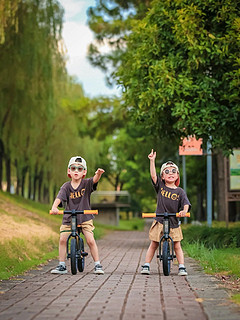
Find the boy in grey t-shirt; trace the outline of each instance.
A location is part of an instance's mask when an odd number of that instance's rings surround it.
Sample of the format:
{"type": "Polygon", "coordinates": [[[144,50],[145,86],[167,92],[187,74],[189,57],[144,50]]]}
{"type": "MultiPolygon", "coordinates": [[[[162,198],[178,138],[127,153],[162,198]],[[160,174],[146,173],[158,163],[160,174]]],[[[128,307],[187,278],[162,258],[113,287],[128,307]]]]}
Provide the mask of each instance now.
{"type": "MultiPolygon", "coordinates": [[[[162,213],[166,212],[171,213],[179,213],[179,217],[184,217],[191,207],[191,205],[184,190],[179,187],[180,179],[178,166],[171,161],[169,161],[163,164],[160,171],[160,176],[156,174],[155,162],[156,154],[157,153],[152,150],[148,157],[150,161],[150,173],[153,186],[157,194],[157,204],[156,213],[162,213]]],[[[160,236],[163,232],[163,217],[156,217],[149,231],[149,238],[151,242],[146,254],[145,263],[142,267],[141,274],[150,274],[150,263],[152,260],[155,252],[159,246],[160,236]]],[[[179,265],[178,275],[183,276],[188,274],[184,265],[184,257],[181,245],[181,241],[183,238],[182,231],[177,217],[169,217],[170,225],[170,235],[174,243],[174,248],[179,265]]]]}
{"type": "MultiPolygon", "coordinates": [[[[51,210],[53,214],[57,214],[60,203],[66,203],[66,210],[71,210],[75,209],[76,211],[89,210],[91,209],[90,204],[90,197],[92,192],[96,190],[98,182],[104,172],[103,169],[98,168],[94,176],[88,179],[84,179],[87,172],[87,167],[86,162],[81,156],[75,156],[70,159],[67,170],[68,177],[71,178],[71,181],[64,183],[61,188],[52,206],[51,210]]],[[[100,263],[98,250],[93,233],[94,228],[93,223],[93,214],[85,214],[83,215],[77,215],[77,224],[81,226],[84,235],[88,245],[95,264],[94,273],[99,274],[105,274],[100,263]]],[[[61,227],[60,228],[59,253],[59,265],[50,273],[64,274],[68,272],[65,264],[66,254],[66,242],[71,230],[71,214],[64,214],[61,227]]]]}

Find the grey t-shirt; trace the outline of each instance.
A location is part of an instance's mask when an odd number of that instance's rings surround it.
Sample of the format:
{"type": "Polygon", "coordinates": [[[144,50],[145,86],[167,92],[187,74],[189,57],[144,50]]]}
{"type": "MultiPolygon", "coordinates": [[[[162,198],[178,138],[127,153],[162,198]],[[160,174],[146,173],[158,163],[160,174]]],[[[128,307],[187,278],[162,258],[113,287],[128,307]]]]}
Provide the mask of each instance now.
{"type": "MultiPolygon", "coordinates": [[[[171,213],[177,213],[182,210],[184,209],[184,205],[188,204],[189,206],[189,212],[191,208],[191,206],[190,201],[189,201],[185,192],[182,188],[178,187],[175,189],[167,187],[160,177],[161,176],[157,176],[157,180],[156,184],[152,181],[154,188],[157,193],[157,204],[156,213],[162,213],[166,212],[171,213]]],[[[179,225],[179,218],[173,216],[169,218],[170,222],[170,227],[173,228],[177,228],[179,225]]],[[[161,223],[163,223],[163,217],[156,217],[155,219],[161,223]]]]}
{"type": "MultiPolygon", "coordinates": [[[[65,209],[68,210],[90,210],[91,208],[90,203],[90,199],[91,193],[97,189],[97,183],[93,184],[93,178],[89,178],[87,179],[83,179],[77,189],[74,189],[71,184],[71,181],[64,183],[60,189],[59,194],[58,192],[57,198],[61,200],[62,202],[66,202],[67,204],[65,209]]],[[[83,222],[93,219],[93,214],[77,214],[77,223],[80,224],[83,222]]],[[[67,225],[71,225],[71,214],[64,214],[63,217],[62,224],[67,225]]]]}

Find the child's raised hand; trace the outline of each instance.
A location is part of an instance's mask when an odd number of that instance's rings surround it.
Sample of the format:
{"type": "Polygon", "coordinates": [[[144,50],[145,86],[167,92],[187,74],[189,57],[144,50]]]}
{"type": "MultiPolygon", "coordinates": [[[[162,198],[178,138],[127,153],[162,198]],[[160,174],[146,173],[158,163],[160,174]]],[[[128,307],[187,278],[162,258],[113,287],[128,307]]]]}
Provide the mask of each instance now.
{"type": "Polygon", "coordinates": [[[100,175],[101,175],[106,171],[100,168],[98,168],[95,173],[95,174],[100,175]]]}
{"type": "Polygon", "coordinates": [[[101,175],[106,171],[102,170],[104,169],[98,168],[95,173],[94,177],[93,178],[93,182],[96,183],[98,182],[101,177],[101,175]]]}
{"type": "Polygon", "coordinates": [[[148,156],[148,158],[151,160],[155,160],[156,156],[156,151],[153,151],[153,148],[151,152],[148,156]]]}

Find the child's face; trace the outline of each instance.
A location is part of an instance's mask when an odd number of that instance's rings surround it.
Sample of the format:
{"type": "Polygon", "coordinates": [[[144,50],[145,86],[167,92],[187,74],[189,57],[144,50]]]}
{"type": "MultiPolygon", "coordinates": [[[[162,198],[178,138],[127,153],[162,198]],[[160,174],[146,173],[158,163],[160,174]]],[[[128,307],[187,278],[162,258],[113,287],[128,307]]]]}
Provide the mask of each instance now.
{"type": "Polygon", "coordinates": [[[162,174],[162,179],[165,180],[165,183],[170,183],[168,184],[175,183],[179,176],[179,175],[176,168],[170,166],[165,169],[164,170],[162,174]]]}
{"type": "Polygon", "coordinates": [[[87,171],[88,170],[85,170],[83,166],[77,163],[75,163],[71,165],[69,169],[68,167],[68,173],[71,177],[72,179],[77,180],[81,179],[82,178],[86,175],[87,171]]]}

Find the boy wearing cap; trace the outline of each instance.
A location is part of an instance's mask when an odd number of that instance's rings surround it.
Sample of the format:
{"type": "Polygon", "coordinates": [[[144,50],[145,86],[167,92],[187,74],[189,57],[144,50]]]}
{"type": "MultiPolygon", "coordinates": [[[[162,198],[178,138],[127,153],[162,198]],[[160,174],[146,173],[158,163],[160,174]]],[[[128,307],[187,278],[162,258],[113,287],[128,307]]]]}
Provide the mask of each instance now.
{"type": "MultiPolygon", "coordinates": [[[[104,172],[103,169],[98,168],[93,177],[86,179],[85,178],[87,171],[86,161],[80,156],[75,156],[70,159],[67,170],[68,177],[72,180],[63,184],[52,206],[51,212],[57,214],[58,212],[58,206],[63,203],[66,204],[66,210],[87,210],[91,209],[90,204],[90,196],[92,192],[96,190],[98,182],[104,172]]],[[[93,233],[94,228],[93,223],[93,214],[85,214],[83,215],[77,215],[77,224],[81,226],[84,235],[87,243],[90,249],[91,254],[95,264],[94,273],[99,274],[104,274],[99,258],[98,250],[93,233]]],[[[66,254],[66,242],[71,230],[71,214],[64,214],[61,227],[60,228],[59,253],[59,265],[50,273],[63,274],[67,273],[65,262],[66,254]]]]}
{"type": "MultiPolygon", "coordinates": [[[[191,205],[184,190],[179,187],[180,179],[178,166],[171,161],[169,161],[163,164],[160,171],[160,176],[157,175],[155,166],[156,152],[152,151],[148,156],[150,163],[150,173],[153,186],[157,194],[157,205],[156,212],[161,213],[167,212],[170,213],[175,213],[179,212],[179,216],[184,217],[186,213],[191,209],[191,205]]],[[[155,252],[159,245],[160,238],[163,232],[163,217],[156,217],[149,231],[149,238],[151,242],[146,254],[145,263],[142,267],[141,274],[150,274],[150,263],[152,260],[155,252]]],[[[179,219],[176,217],[169,217],[170,223],[170,235],[174,242],[174,248],[179,265],[178,275],[188,275],[184,264],[184,257],[180,242],[183,238],[182,232],[179,223],[179,219]]]]}

